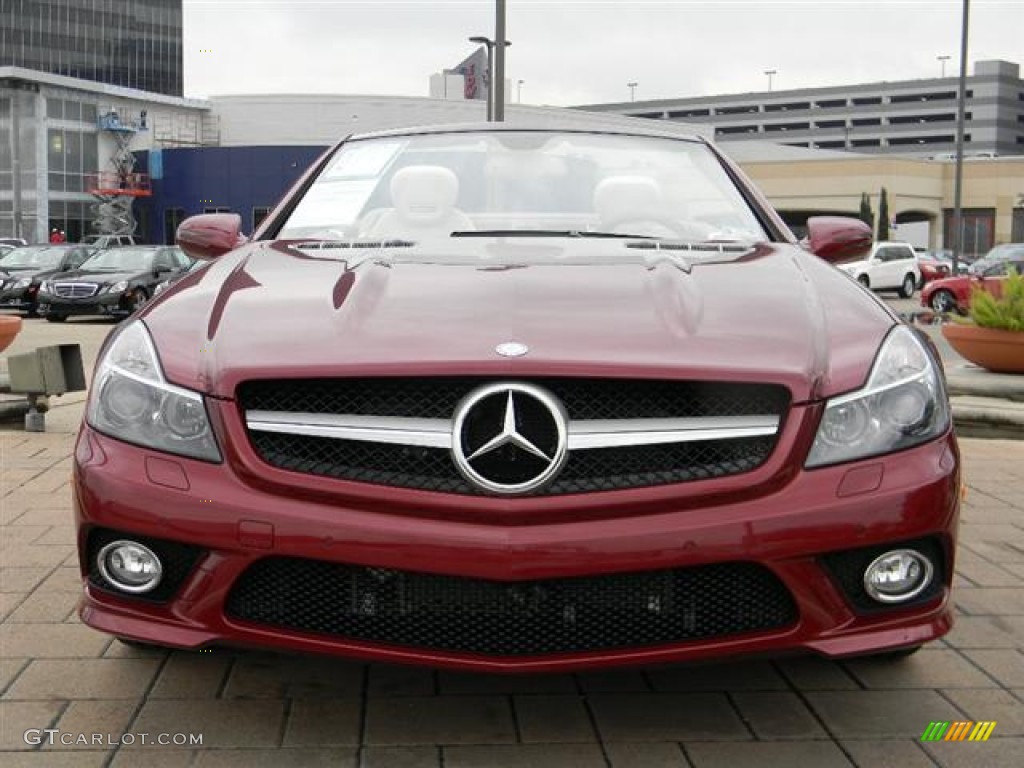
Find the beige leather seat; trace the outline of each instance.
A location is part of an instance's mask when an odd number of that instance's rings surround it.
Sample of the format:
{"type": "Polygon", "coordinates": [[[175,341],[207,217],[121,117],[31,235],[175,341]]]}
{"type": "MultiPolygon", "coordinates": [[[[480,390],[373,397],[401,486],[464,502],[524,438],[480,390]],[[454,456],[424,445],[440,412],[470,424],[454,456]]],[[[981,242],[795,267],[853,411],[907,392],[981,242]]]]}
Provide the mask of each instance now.
{"type": "Polygon", "coordinates": [[[593,197],[594,209],[598,217],[600,230],[609,232],[671,238],[679,233],[667,226],[674,220],[668,213],[663,191],[658,183],[651,177],[622,175],[607,177],[597,184],[593,197]]]}
{"type": "Polygon", "coordinates": [[[360,237],[404,238],[416,241],[429,238],[447,237],[454,231],[471,230],[475,228],[471,220],[463,213],[455,208],[459,190],[459,179],[450,169],[439,166],[418,165],[403,168],[396,172],[389,183],[393,208],[382,210],[379,214],[371,213],[361,228],[360,237]]]}

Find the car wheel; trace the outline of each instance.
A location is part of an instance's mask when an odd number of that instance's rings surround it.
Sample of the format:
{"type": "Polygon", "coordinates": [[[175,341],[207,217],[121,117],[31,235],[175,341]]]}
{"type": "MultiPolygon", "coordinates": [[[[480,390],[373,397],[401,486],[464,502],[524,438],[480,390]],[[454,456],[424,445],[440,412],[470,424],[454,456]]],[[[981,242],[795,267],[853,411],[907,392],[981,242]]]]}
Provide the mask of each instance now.
{"type": "Polygon", "coordinates": [[[947,313],[956,310],[956,300],[952,293],[946,290],[939,290],[932,295],[929,301],[929,305],[931,309],[938,313],[947,313]]]}
{"type": "Polygon", "coordinates": [[[49,322],[58,323],[66,321],[68,315],[52,314],[47,314],[45,319],[49,322]]]}
{"type": "Polygon", "coordinates": [[[912,274],[907,274],[904,279],[898,293],[901,298],[909,298],[913,296],[916,286],[916,280],[912,274]]]}
{"type": "Polygon", "coordinates": [[[148,300],[148,296],[145,290],[141,288],[136,288],[131,292],[130,309],[133,312],[137,310],[145,304],[148,300]]]}
{"type": "Polygon", "coordinates": [[[857,279],[860,284],[866,288],[870,290],[870,281],[867,275],[861,274],[857,279]]]}

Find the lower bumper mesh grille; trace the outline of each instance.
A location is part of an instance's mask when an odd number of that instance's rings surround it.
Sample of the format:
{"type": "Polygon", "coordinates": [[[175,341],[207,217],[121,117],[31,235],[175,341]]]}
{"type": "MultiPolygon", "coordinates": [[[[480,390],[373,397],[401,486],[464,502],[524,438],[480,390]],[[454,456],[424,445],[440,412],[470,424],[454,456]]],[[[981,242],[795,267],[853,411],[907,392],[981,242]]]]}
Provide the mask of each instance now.
{"type": "Polygon", "coordinates": [[[236,583],[227,601],[227,614],[236,619],[344,639],[443,651],[510,656],[554,654],[657,646],[698,639],[784,628],[796,622],[798,612],[790,593],[772,572],[756,564],[736,563],[634,573],[519,582],[499,582],[287,558],[267,558],[251,566],[236,583]]]}

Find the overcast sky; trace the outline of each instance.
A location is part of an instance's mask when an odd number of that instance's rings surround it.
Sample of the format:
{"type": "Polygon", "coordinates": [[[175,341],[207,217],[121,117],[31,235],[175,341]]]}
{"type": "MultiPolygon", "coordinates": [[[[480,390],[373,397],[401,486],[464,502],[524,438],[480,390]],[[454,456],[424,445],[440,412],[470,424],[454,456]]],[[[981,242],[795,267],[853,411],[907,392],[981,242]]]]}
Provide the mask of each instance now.
{"type": "MultiPolygon", "coordinates": [[[[553,0],[507,0],[507,79],[523,81],[522,102],[557,106],[629,100],[628,82],[637,81],[636,100],[761,91],[767,89],[765,70],[776,70],[774,89],[782,89],[938,77],[942,67],[936,56],[948,55],[947,76],[958,72],[961,0],[887,0],[879,2],[836,0],[761,0],[701,2],[693,0],[553,0]]],[[[427,96],[429,75],[457,64],[475,48],[466,39],[476,34],[494,38],[494,0],[379,0],[184,0],[185,92],[194,97],[238,93],[325,93],[427,96]]],[[[975,0],[971,4],[969,61],[1002,58],[1024,65],[1024,0],[975,0]]]]}

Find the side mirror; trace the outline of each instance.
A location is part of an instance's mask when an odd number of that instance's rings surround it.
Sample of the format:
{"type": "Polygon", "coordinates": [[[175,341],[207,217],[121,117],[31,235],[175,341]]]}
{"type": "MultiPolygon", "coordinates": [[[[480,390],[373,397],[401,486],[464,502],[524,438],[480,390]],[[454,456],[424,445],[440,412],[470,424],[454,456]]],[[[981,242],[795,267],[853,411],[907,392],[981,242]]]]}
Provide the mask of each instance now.
{"type": "Polygon", "coordinates": [[[199,215],[188,218],[179,225],[176,235],[176,243],[190,258],[202,260],[213,260],[248,241],[241,233],[241,216],[233,213],[216,213],[199,215]]]}
{"type": "Polygon", "coordinates": [[[862,258],[870,251],[872,244],[872,230],[862,221],[853,217],[820,216],[807,218],[807,240],[811,252],[828,262],[836,264],[852,261],[862,258]]]}

